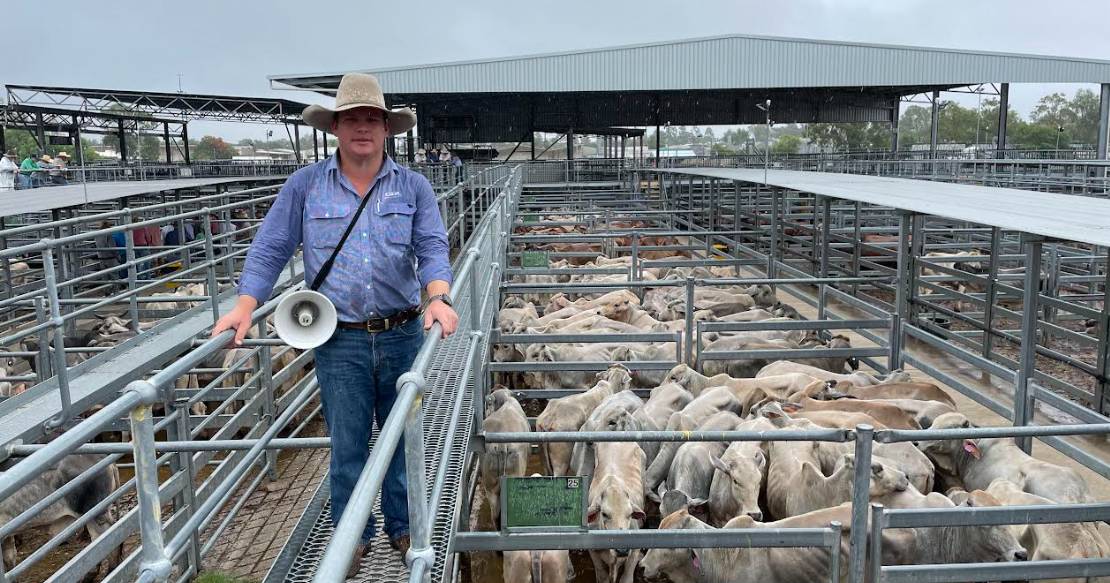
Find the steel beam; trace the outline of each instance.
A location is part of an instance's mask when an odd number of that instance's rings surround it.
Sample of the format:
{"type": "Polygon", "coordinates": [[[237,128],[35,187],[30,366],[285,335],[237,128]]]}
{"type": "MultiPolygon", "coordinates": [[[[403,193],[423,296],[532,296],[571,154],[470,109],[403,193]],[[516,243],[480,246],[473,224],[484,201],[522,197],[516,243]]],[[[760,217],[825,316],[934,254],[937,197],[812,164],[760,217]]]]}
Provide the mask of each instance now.
{"type": "Polygon", "coordinates": [[[1000,159],[1004,158],[1005,154],[1007,135],[1008,113],[1009,89],[1009,83],[1002,83],[1000,87],[999,100],[999,110],[998,129],[995,153],[995,158],[1000,159]]]}

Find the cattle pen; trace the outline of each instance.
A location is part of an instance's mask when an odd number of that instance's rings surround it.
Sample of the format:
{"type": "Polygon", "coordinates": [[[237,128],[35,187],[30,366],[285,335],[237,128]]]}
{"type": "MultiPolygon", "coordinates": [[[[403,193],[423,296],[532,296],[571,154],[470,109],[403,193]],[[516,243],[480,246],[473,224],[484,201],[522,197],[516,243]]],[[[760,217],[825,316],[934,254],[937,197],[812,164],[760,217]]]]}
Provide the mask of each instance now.
{"type": "MultiPolygon", "coordinates": [[[[1093,492],[1106,489],[1090,480],[1110,477],[1105,459],[1107,336],[1107,236],[1099,221],[1110,205],[1097,191],[1079,196],[857,175],[743,168],[652,168],[615,161],[492,166],[439,196],[454,252],[461,332],[442,342],[432,333],[402,385],[395,413],[382,427],[348,513],[332,530],[325,486],[319,488],[270,571],[267,581],[340,580],[395,447],[406,448],[413,542],[409,567],[380,550],[368,561],[363,580],[487,581],[498,576],[489,551],[544,550],[769,548],[818,549],[827,580],[956,581],[1092,577],[1110,574],[1107,558],[956,564],[887,564],[871,558],[893,545],[883,532],[901,529],[1107,520],[1110,508],[1103,500],[1034,506],[893,508],[868,503],[873,450],[900,443],[1014,437],[1027,453],[1038,442],[1067,456],[1069,467],[1083,467],[1093,492]],[[822,523],[799,528],[666,529],[505,532],[482,523],[479,459],[491,445],[520,443],[785,443],[825,443],[855,455],[850,511],[822,523]],[[587,390],[593,376],[619,362],[630,371],[632,391],[643,398],[680,364],[697,371],[786,358],[851,361],[876,378],[906,370],[990,411],[997,426],[907,430],[862,426],[763,430],[721,429],[484,432],[485,404],[499,382],[525,405],[531,427],[545,403],[587,390]],[[642,303],[655,296],[674,314],[666,326],[638,331],[501,329],[498,311],[521,300],[544,304],[560,293],[568,304],[621,290],[642,303]],[[737,286],[764,286],[772,293],[766,307],[795,317],[746,321],[696,315],[700,299],[737,286]],[[723,336],[767,332],[811,338],[807,347],[718,347],[723,336]],[[581,346],[582,359],[513,359],[527,346],[581,346]],[[836,335],[850,340],[850,346],[833,347],[836,335]]],[[[275,190],[267,186],[205,193],[10,227],[2,258],[31,265],[5,301],[5,347],[36,339],[34,350],[6,349],[5,381],[31,387],[0,403],[8,466],[0,479],[0,499],[31,487],[60,459],[83,460],[53,494],[5,519],[0,544],[46,509],[98,478],[109,464],[134,473],[55,536],[0,573],[0,580],[19,581],[75,532],[91,524],[92,541],[44,580],[75,581],[124,548],[104,580],[190,580],[250,494],[275,476],[277,451],[327,447],[327,438],[299,436],[319,411],[310,355],[283,346],[264,325],[280,296],[258,310],[259,332],[229,359],[217,358],[228,338],[201,336],[228,301],[250,237],[275,190]],[[205,239],[140,255],[128,244],[123,261],[104,268],[99,236],[197,220],[205,239]],[[123,327],[102,347],[69,344],[114,316],[123,327]],[[100,437],[129,431],[132,443],[105,443],[100,437]],[[165,293],[169,288],[200,284],[196,295],[165,293]],[[109,505],[129,508],[111,521],[103,518],[109,505]]],[[[282,290],[298,289],[303,270],[296,256],[283,277],[282,290]]],[[[579,575],[589,577],[589,562],[575,554],[579,575]]]]}

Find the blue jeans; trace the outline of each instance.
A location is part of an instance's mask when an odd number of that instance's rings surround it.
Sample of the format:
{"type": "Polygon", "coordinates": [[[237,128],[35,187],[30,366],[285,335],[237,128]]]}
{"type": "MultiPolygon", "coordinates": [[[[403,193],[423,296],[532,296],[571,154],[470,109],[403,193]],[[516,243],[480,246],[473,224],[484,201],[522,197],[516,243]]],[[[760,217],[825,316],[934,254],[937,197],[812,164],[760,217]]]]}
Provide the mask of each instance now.
{"type": "MultiPolygon", "coordinates": [[[[316,374],[319,382],[324,415],[332,441],[330,467],[331,509],[333,524],[337,524],[348,502],[353,489],[369,456],[369,444],[374,419],[381,428],[390,413],[397,395],[396,380],[410,369],[424,338],[422,318],[418,317],[397,328],[375,334],[362,330],[339,328],[329,341],[315,349],[316,374]]],[[[385,475],[381,495],[386,535],[393,539],[409,532],[403,440],[397,448],[385,475]]],[[[369,542],[376,534],[375,518],[372,514],[362,534],[362,542],[369,542]]]]}

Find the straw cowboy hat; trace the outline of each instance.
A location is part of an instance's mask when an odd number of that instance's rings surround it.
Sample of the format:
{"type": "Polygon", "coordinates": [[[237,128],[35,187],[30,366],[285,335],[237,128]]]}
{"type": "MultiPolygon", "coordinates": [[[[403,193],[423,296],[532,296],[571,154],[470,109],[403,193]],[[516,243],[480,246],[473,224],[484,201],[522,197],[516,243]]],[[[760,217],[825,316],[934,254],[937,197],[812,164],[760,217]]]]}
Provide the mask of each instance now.
{"type": "Polygon", "coordinates": [[[52,158],[48,155],[44,154],[40,157],[40,161],[49,163],[52,162],[52,158]]]}
{"type": "Polygon", "coordinates": [[[57,157],[62,158],[68,160],[70,157],[67,152],[63,151],[57,154],[57,157]]]}
{"type": "Polygon", "coordinates": [[[330,131],[335,113],[360,107],[371,107],[385,112],[388,117],[390,135],[402,134],[416,125],[416,115],[411,109],[405,108],[391,110],[386,107],[383,93],[377,78],[371,75],[359,73],[343,75],[336,94],[336,104],[333,109],[318,105],[311,105],[303,111],[302,118],[310,126],[321,131],[330,131]]]}

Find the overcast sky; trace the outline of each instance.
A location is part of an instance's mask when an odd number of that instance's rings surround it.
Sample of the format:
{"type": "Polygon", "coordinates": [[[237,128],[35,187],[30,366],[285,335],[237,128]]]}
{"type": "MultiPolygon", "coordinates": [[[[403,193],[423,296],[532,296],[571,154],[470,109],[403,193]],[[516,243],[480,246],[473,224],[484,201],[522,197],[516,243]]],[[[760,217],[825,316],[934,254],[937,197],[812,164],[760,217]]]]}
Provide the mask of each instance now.
{"type": "MultiPolygon", "coordinates": [[[[270,90],[266,75],[354,70],[590,48],[728,34],[753,34],[1029,53],[1110,59],[1110,0],[785,0],[635,1],[561,0],[542,2],[494,2],[481,0],[394,2],[268,0],[264,2],[209,0],[128,0],[96,3],[74,0],[57,0],[48,4],[7,0],[0,7],[8,58],[0,62],[0,83],[53,85],[142,90],[177,91],[179,72],[185,92],[264,96],[275,95],[302,101],[317,101],[307,93],[270,90]]],[[[1011,86],[1011,105],[1025,117],[1041,95],[1055,90],[1073,94],[1077,85],[1024,86],[1011,86]]],[[[232,139],[264,137],[266,126],[241,124],[196,124],[190,134],[218,133],[232,139]]]]}

